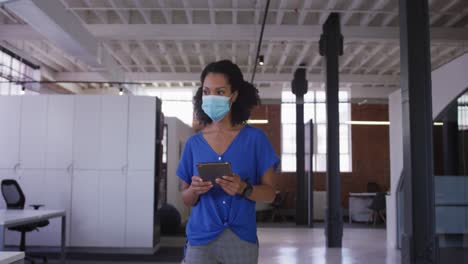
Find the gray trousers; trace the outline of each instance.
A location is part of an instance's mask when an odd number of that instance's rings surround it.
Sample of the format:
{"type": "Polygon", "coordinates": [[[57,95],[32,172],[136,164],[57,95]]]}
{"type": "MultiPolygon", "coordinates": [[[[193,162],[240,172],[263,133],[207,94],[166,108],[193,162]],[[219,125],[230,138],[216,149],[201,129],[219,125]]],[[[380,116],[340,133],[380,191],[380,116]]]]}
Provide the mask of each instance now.
{"type": "Polygon", "coordinates": [[[258,244],[255,244],[242,240],[228,228],[218,237],[213,241],[205,245],[193,246],[188,243],[185,256],[185,263],[190,264],[258,264],[258,253],[259,249],[258,244]]]}

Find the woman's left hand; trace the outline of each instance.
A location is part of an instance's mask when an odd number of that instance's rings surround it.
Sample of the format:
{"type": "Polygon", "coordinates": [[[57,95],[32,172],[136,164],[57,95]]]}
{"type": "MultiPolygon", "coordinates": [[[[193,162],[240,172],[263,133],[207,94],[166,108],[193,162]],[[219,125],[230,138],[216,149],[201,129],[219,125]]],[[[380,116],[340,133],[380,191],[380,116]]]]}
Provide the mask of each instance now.
{"type": "Polygon", "coordinates": [[[217,178],[215,183],[219,184],[222,189],[228,194],[233,196],[237,194],[240,194],[245,187],[245,183],[241,180],[240,176],[236,174],[233,174],[233,176],[224,176],[221,178],[217,178]]]}

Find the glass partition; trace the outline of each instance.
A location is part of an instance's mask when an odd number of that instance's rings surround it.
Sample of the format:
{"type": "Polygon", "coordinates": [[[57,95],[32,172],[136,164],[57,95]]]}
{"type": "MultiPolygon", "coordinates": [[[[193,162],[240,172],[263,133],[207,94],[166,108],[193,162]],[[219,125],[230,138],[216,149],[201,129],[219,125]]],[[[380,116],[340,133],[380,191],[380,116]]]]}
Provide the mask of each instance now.
{"type": "Polygon", "coordinates": [[[436,233],[439,241],[440,257],[440,263],[468,263],[468,91],[464,91],[466,92],[460,96],[445,109],[443,113],[436,118],[433,128],[434,142],[434,158],[436,233]]]}

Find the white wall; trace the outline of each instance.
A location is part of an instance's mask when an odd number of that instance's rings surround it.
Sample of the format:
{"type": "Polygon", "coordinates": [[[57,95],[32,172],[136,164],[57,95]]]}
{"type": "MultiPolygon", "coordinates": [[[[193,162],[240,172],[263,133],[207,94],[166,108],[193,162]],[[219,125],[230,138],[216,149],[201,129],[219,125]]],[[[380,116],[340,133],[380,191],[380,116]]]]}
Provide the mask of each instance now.
{"type": "Polygon", "coordinates": [[[433,112],[433,116],[436,117],[444,108],[449,103],[457,96],[463,92],[468,86],[468,53],[462,56],[439,68],[432,72],[432,80],[433,112]]]}
{"type": "Polygon", "coordinates": [[[167,171],[167,202],[177,208],[181,215],[182,222],[187,221],[189,214],[189,209],[184,205],[179,188],[180,179],[176,174],[176,170],[180,159],[180,151],[182,151],[186,140],[194,133],[193,129],[175,117],[166,117],[165,121],[168,126],[168,130],[167,171]]]}
{"type": "Polygon", "coordinates": [[[390,190],[390,194],[387,198],[387,247],[396,248],[397,242],[397,230],[396,207],[396,192],[397,186],[403,167],[403,149],[402,116],[402,110],[401,91],[398,90],[389,95],[389,108],[390,132],[389,136],[390,144],[390,173],[391,179],[390,190]]]}

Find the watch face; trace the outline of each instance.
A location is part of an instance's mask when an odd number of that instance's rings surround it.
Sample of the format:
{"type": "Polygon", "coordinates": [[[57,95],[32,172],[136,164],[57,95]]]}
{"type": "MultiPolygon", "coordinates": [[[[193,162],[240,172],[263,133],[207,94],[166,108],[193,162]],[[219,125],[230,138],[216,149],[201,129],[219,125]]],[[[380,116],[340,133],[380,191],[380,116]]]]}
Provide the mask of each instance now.
{"type": "Polygon", "coordinates": [[[245,190],[244,193],[244,195],[245,197],[249,197],[251,194],[253,190],[253,187],[250,185],[248,185],[245,190]]]}

